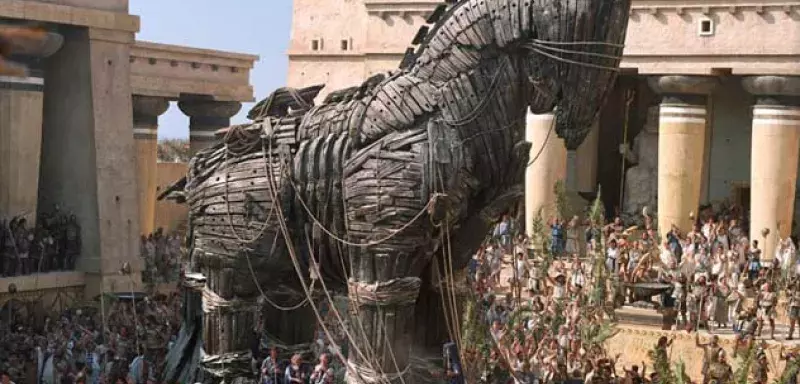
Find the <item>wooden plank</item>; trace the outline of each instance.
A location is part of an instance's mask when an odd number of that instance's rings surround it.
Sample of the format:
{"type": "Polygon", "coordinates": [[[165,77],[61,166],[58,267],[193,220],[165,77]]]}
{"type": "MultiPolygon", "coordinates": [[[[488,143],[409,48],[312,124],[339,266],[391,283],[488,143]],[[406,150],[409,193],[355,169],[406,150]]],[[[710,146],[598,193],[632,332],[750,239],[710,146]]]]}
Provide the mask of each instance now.
{"type": "Polygon", "coordinates": [[[394,81],[391,81],[384,84],[383,90],[378,96],[383,100],[385,105],[390,106],[391,110],[398,119],[403,123],[404,127],[412,124],[414,120],[414,115],[411,110],[402,106],[401,101],[401,95],[397,88],[394,85],[394,81]]]}

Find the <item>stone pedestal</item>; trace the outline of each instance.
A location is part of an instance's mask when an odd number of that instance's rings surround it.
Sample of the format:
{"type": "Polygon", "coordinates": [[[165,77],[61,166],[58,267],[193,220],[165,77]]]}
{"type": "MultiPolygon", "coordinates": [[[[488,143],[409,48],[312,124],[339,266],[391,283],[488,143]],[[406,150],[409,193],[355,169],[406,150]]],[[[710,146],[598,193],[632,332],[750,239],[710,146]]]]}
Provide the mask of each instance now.
{"type": "Polygon", "coordinates": [[[599,140],[599,124],[595,123],[581,145],[578,148],[576,152],[576,162],[577,166],[576,173],[576,192],[595,192],[597,184],[597,159],[599,140]]]}
{"type": "Polygon", "coordinates": [[[770,260],[774,258],[775,247],[780,238],[789,236],[793,219],[798,165],[797,161],[800,144],[800,88],[800,77],[753,76],[743,78],[743,87],[757,98],[753,110],[751,153],[751,164],[750,239],[759,240],[762,251],[762,260],[770,260]],[[769,234],[765,239],[761,233],[764,228],[769,229],[769,234]]]}
{"type": "Polygon", "coordinates": [[[190,150],[193,155],[201,150],[212,146],[217,140],[215,131],[230,126],[230,118],[240,111],[241,107],[241,103],[233,101],[191,100],[181,100],[178,105],[182,112],[190,117],[190,150]]]}
{"type": "Polygon", "coordinates": [[[567,154],[563,139],[559,138],[555,131],[553,114],[546,114],[538,115],[528,113],[526,121],[526,140],[532,144],[529,161],[525,176],[525,230],[528,235],[532,235],[532,223],[541,210],[542,219],[548,221],[555,213],[555,199],[554,188],[556,181],[566,179],[566,160],[567,154]]]}
{"type": "Polygon", "coordinates": [[[17,78],[11,77],[0,77],[0,216],[9,216],[24,215],[31,227],[34,223],[37,215],[37,203],[42,133],[43,105],[43,89],[44,79],[40,77],[17,78]]]}
{"type": "Polygon", "coordinates": [[[658,229],[663,239],[673,224],[685,233],[691,229],[693,223],[690,217],[692,213],[696,214],[699,206],[703,170],[707,123],[707,97],[713,90],[718,82],[718,78],[697,76],[662,76],[648,79],[651,88],[662,96],[659,112],[658,196],[658,229]]]}
{"type": "Polygon", "coordinates": [[[157,160],[158,140],[157,135],[158,117],[168,109],[169,103],[167,99],[134,95],[132,99],[133,109],[133,134],[136,150],[137,182],[137,188],[139,207],[140,233],[146,235],[154,232],[157,179],[157,160]]]}

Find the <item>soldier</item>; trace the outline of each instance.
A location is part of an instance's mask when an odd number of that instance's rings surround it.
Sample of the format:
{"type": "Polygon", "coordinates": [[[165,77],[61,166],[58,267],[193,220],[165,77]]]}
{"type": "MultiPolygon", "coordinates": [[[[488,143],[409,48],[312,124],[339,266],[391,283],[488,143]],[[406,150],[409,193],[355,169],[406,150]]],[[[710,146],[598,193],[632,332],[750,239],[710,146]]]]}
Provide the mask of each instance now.
{"type": "Polygon", "coordinates": [[[798,372],[795,368],[799,362],[800,356],[796,348],[792,349],[787,353],[783,353],[785,352],[783,344],[781,346],[779,354],[780,359],[786,361],[784,372],[781,376],[782,378],[787,379],[786,383],[791,384],[797,384],[798,372]]]}
{"type": "Polygon", "coordinates": [[[17,229],[19,224],[19,218],[15,217],[10,221],[8,225],[4,230],[4,234],[6,239],[5,243],[6,247],[4,252],[6,261],[6,276],[18,276],[21,268],[19,264],[19,254],[17,246],[17,229]]]}
{"type": "Polygon", "coordinates": [[[689,318],[690,322],[687,325],[686,330],[688,331],[697,330],[701,323],[706,324],[707,319],[703,309],[707,296],[707,290],[705,276],[701,275],[693,285],[690,293],[687,299],[687,309],[689,313],[689,318]]]}
{"type": "Polygon", "coordinates": [[[738,351],[742,344],[746,344],[747,340],[751,340],[755,335],[757,327],[756,308],[749,308],[749,309],[741,311],[738,321],[737,329],[738,329],[734,344],[734,352],[733,356],[737,358],[738,351]]]}
{"type": "Polygon", "coordinates": [[[790,323],[789,332],[787,340],[792,340],[793,338],[794,330],[800,316],[800,279],[793,279],[787,288],[789,297],[788,304],[788,315],[790,323]]]}
{"type": "Polygon", "coordinates": [[[26,223],[23,218],[20,225],[17,229],[16,243],[18,256],[18,268],[19,274],[24,275],[34,273],[38,270],[34,267],[30,253],[34,238],[33,232],[26,227],[26,223]]]}
{"type": "Polygon", "coordinates": [[[43,263],[42,267],[43,271],[49,272],[54,268],[55,262],[58,252],[56,243],[51,233],[47,230],[43,230],[42,248],[43,250],[42,263],[43,263]]]}
{"type": "Polygon", "coordinates": [[[776,293],[773,290],[773,286],[769,283],[765,283],[762,287],[757,297],[758,313],[758,325],[757,336],[760,337],[762,332],[764,320],[768,320],[770,327],[770,337],[774,340],[775,320],[775,310],[778,298],[776,293]]]}
{"type": "Polygon", "coordinates": [[[732,382],[733,378],[733,371],[731,365],[727,361],[724,350],[720,349],[718,356],[717,362],[711,365],[709,369],[709,375],[708,384],[727,384],[732,382]]]}
{"type": "Polygon", "coordinates": [[[752,384],[766,384],[768,379],[769,368],[768,363],[766,352],[766,342],[762,342],[756,353],[756,362],[753,364],[751,372],[752,376],[752,384]]]}
{"type": "Polygon", "coordinates": [[[671,297],[674,299],[676,307],[675,309],[677,314],[676,319],[676,329],[682,325],[685,326],[688,324],[687,313],[687,303],[688,297],[686,283],[686,275],[680,274],[677,278],[674,284],[674,289],[671,297]]]}
{"type": "Polygon", "coordinates": [[[707,384],[710,378],[709,371],[710,366],[717,363],[719,360],[720,352],[722,349],[719,345],[719,340],[717,335],[713,335],[710,342],[706,344],[700,343],[699,334],[696,334],[695,339],[696,346],[704,350],[704,356],[702,368],[702,372],[704,379],[703,383],[707,384]]]}
{"type": "Polygon", "coordinates": [[[80,254],[81,250],[81,245],[80,228],[75,215],[70,215],[65,227],[65,244],[66,268],[70,270],[74,269],[77,258],[80,254]]]}
{"type": "Polygon", "coordinates": [[[4,277],[8,276],[7,272],[7,266],[9,255],[8,251],[8,247],[10,247],[10,243],[7,238],[8,228],[8,222],[4,219],[0,219],[0,276],[4,277]]]}

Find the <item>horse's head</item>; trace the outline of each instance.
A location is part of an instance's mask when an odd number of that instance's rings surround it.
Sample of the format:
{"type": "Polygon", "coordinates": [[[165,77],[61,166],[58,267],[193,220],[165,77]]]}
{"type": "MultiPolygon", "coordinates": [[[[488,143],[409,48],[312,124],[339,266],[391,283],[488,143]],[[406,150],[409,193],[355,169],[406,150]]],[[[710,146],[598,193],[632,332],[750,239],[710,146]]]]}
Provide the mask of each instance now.
{"type": "Polygon", "coordinates": [[[556,108],[556,132],[564,139],[568,149],[576,149],[588,132],[614,83],[622,54],[631,0],[525,0],[530,3],[531,24],[528,39],[519,42],[523,49],[523,64],[531,86],[528,103],[533,113],[547,113],[556,108]]]}

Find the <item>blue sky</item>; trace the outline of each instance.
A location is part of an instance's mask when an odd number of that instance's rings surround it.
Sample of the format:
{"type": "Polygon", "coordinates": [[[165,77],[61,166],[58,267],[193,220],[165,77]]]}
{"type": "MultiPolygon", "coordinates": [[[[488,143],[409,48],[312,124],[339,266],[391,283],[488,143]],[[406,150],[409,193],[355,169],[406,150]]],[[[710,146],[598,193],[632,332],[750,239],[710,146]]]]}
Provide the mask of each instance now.
{"type": "MultiPolygon", "coordinates": [[[[290,35],[292,0],[231,0],[227,1],[213,0],[130,0],[130,13],[141,16],[141,27],[136,39],[156,42],[260,55],[260,59],[251,73],[251,82],[255,89],[256,99],[263,98],[276,88],[285,85],[287,69],[286,52],[290,35]]],[[[188,137],[188,120],[173,103],[170,108],[159,120],[159,138],[188,137]]],[[[238,115],[233,118],[233,122],[243,122],[250,105],[246,103],[238,115]]]]}

